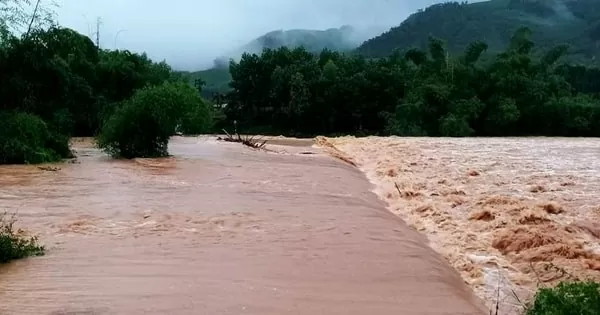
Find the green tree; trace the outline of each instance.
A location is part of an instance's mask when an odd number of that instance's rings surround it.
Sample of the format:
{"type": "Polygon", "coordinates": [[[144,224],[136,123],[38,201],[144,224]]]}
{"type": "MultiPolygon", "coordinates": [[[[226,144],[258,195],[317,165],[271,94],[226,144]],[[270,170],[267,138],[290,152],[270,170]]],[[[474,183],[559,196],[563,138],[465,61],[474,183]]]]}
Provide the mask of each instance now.
{"type": "Polygon", "coordinates": [[[572,283],[562,283],[554,288],[542,288],[536,294],[533,304],[526,312],[527,315],[569,315],[573,314],[584,315],[591,315],[600,314],[600,284],[593,282],[574,282],[572,283]]]}
{"type": "MultiPolygon", "coordinates": [[[[5,131],[0,137],[5,156],[0,163],[34,163],[58,160],[70,156],[67,144],[70,136],[91,136],[96,134],[120,104],[131,98],[136,91],[145,87],[161,85],[165,82],[178,82],[183,80],[164,62],[155,63],[144,54],[136,54],[126,51],[99,50],[89,38],[70,29],[52,25],[44,29],[34,27],[19,37],[14,35],[7,27],[6,21],[13,23],[15,18],[3,18],[0,24],[0,112],[6,117],[14,117],[19,124],[5,124],[15,130],[5,131]]],[[[196,132],[204,130],[210,115],[209,107],[202,105],[185,112],[185,120],[180,124],[186,128],[195,128],[196,132]]],[[[0,10],[0,17],[10,11],[0,10]]],[[[196,91],[188,92],[199,98],[196,91]]],[[[194,102],[203,103],[196,98],[194,102]]]]}
{"type": "Polygon", "coordinates": [[[168,155],[168,139],[175,133],[177,126],[183,124],[184,128],[199,128],[204,129],[208,128],[210,117],[202,117],[201,113],[208,113],[196,90],[187,83],[165,83],[158,86],[142,88],[135,93],[131,99],[122,102],[122,103],[104,125],[98,137],[97,142],[100,148],[113,156],[126,158],[147,157],[163,157],[168,155]]]}
{"type": "Polygon", "coordinates": [[[68,158],[72,156],[68,143],[68,137],[52,132],[41,118],[31,114],[16,112],[0,112],[0,122],[3,130],[0,134],[0,164],[31,164],[60,161],[63,158],[68,158]]]}

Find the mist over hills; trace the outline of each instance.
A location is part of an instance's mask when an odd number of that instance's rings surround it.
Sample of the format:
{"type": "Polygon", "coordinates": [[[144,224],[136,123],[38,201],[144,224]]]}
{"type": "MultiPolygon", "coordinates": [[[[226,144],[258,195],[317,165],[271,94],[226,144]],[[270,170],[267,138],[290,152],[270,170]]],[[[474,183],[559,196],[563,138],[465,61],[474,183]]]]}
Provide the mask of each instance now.
{"type": "Polygon", "coordinates": [[[462,52],[470,42],[478,40],[486,42],[489,46],[489,52],[497,52],[504,49],[516,29],[525,26],[532,30],[532,39],[539,45],[538,50],[545,50],[564,43],[570,45],[569,58],[582,62],[597,62],[596,57],[600,51],[600,0],[492,0],[470,4],[454,2],[433,5],[410,16],[398,26],[380,35],[368,40],[357,49],[358,53],[368,57],[382,57],[388,55],[397,49],[404,50],[411,48],[425,48],[430,36],[443,39],[451,52],[462,52]]]}
{"type": "Polygon", "coordinates": [[[314,53],[320,52],[324,49],[346,52],[352,51],[365,41],[381,33],[388,28],[375,26],[359,28],[349,25],[345,25],[338,28],[332,28],[324,30],[301,29],[279,30],[274,30],[263,35],[236,49],[231,50],[215,60],[215,67],[219,67],[226,66],[230,59],[238,60],[243,53],[253,53],[260,54],[263,49],[276,49],[284,46],[292,48],[301,46],[314,53]]]}
{"type": "Polygon", "coordinates": [[[600,0],[493,0],[480,2],[449,2],[432,5],[411,15],[397,26],[387,30],[379,28],[364,29],[360,30],[349,26],[325,30],[276,30],[259,37],[245,45],[226,54],[215,60],[215,67],[203,71],[188,73],[190,80],[201,79],[206,82],[205,90],[210,93],[227,91],[230,78],[227,68],[230,57],[235,60],[245,52],[260,54],[265,47],[273,49],[285,46],[292,48],[302,46],[312,52],[318,52],[325,48],[338,51],[357,53],[369,58],[387,57],[395,50],[407,50],[411,48],[419,48],[426,49],[430,37],[436,37],[445,41],[450,52],[459,54],[471,43],[478,40],[486,42],[489,46],[488,53],[494,53],[504,50],[514,32],[519,28],[525,26],[531,29],[533,39],[537,44],[536,50],[541,52],[566,43],[569,47],[568,60],[586,63],[596,63],[600,61],[597,57],[600,53],[600,0]]]}
{"type": "Polygon", "coordinates": [[[184,72],[192,82],[199,78],[206,83],[204,89],[209,95],[216,92],[223,93],[229,89],[227,85],[231,79],[228,70],[228,64],[231,59],[238,60],[243,53],[251,53],[260,54],[263,49],[276,49],[282,47],[288,47],[293,48],[302,46],[311,52],[316,53],[326,49],[343,52],[351,52],[366,40],[381,33],[386,28],[374,26],[359,28],[347,25],[337,28],[332,28],[325,30],[293,29],[289,30],[276,30],[265,34],[236,49],[230,51],[215,59],[213,67],[209,69],[193,72],[184,72]]]}

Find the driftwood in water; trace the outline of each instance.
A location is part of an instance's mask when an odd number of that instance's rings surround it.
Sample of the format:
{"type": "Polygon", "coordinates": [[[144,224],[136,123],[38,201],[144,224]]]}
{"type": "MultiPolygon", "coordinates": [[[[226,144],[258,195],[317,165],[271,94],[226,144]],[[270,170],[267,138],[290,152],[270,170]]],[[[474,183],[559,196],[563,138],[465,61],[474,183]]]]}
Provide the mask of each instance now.
{"type": "Polygon", "coordinates": [[[228,142],[232,142],[241,143],[244,145],[257,149],[265,149],[265,146],[267,142],[267,140],[262,140],[262,138],[257,139],[253,136],[248,136],[250,135],[241,136],[238,132],[234,135],[229,134],[224,128],[223,130],[227,137],[223,138],[219,137],[218,140],[220,140],[228,142]]]}

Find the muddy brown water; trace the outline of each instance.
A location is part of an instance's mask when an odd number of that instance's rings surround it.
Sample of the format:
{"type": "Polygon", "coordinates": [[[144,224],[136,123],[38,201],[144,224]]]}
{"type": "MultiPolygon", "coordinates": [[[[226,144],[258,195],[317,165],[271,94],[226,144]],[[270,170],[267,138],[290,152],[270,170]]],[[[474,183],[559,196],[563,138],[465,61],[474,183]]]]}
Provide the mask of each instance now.
{"type": "Polygon", "coordinates": [[[499,314],[523,314],[523,302],[530,301],[540,287],[552,287],[563,281],[585,280],[600,281],[600,199],[598,193],[600,182],[600,138],[460,138],[344,137],[327,139],[322,137],[315,139],[335,153],[359,167],[375,186],[374,192],[388,204],[388,209],[428,238],[430,246],[448,260],[483,301],[493,310],[499,305],[499,314]]]}
{"type": "Polygon", "coordinates": [[[0,166],[0,208],[18,212],[18,226],[36,232],[47,247],[47,256],[18,261],[0,268],[0,314],[454,314],[484,314],[481,304],[447,262],[426,245],[426,240],[397,217],[386,210],[384,204],[371,192],[372,186],[359,171],[308,146],[278,147],[279,153],[259,152],[231,143],[219,143],[210,138],[174,138],[169,145],[173,158],[120,161],[109,159],[85,140],[74,143],[79,163],[59,165],[58,171],[44,171],[35,166],[0,166]]]}

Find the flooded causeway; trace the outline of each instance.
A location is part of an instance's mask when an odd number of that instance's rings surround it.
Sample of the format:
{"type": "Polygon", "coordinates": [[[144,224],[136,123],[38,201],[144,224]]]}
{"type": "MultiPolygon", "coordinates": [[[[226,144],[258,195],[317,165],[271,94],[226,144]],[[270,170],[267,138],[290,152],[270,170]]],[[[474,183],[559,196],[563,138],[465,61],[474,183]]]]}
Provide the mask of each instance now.
{"type": "Polygon", "coordinates": [[[273,146],[279,153],[252,150],[233,143],[220,143],[209,137],[172,139],[170,146],[171,158],[161,159],[114,160],[99,152],[87,139],[74,142],[78,162],[58,165],[57,171],[42,170],[35,166],[0,166],[0,208],[18,213],[17,226],[37,234],[48,250],[45,256],[15,262],[0,268],[0,314],[280,314],[484,314],[481,303],[447,261],[427,245],[427,239],[386,209],[386,205],[371,192],[373,187],[359,170],[308,146],[273,146]]]}

